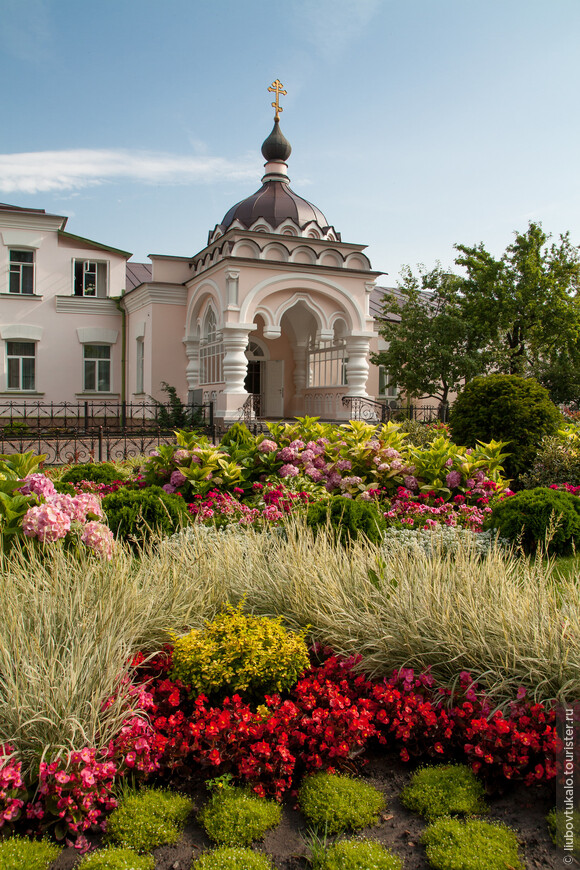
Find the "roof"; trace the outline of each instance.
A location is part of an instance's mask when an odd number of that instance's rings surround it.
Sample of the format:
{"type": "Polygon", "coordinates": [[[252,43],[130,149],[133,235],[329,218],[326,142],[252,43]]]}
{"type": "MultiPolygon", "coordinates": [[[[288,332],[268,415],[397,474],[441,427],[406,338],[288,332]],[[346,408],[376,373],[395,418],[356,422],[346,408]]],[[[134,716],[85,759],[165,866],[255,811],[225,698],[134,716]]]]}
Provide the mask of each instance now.
{"type": "Polygon", "coordinates": [[[251,227],[258,218],[264,218],[271,227],[275,228],[289,218],[301,228],[314,220],[323,231],[329,227],[328,221],[322,212],[315,206],[292,191],[287,183],[279,181],[266,181],[261,188],[252,195],[233,206],[226,214],[219,225],[224,233],[234,220],[238,220],[246,228],[251,227]]]}
{"type": "Polygon", "coordinates": [[[61,230],[59,230],[59,236],[62,238],[68,239],[72,241],[82,243],[98,249],[108,251],[113,253],[117,253],[127,258],[131,257],[132,253],[110,246],[106,245],[84,237],[61,230]]]}
{"type": "Polygon", "coordinates": [[[126,265],[126,290],[129,291],[143,283],[151,281],[152,275],[152,265],[145,263],[134,263],[128,262],[126,265]]]}

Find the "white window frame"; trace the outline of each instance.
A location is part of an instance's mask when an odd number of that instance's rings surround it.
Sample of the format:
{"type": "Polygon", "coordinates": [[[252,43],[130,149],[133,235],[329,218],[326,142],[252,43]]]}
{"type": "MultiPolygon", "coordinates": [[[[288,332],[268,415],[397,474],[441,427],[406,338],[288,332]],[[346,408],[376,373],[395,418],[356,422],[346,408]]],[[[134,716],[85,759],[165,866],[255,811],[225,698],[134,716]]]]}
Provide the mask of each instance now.
{"type": "Polygon", "coordinates": [[[112,392],[112,384],[111,345],[95,342],[83,344],[83,391],[89,393],[108,393],[112,392]],[[107,348],[109,353],[109,357],[89,356],[86,352],[92,347],[107,348]],[[105,379],[104,374],[106,371],[106,388],[100,386],[101,379],[105,379]],[[94,386],[87,386],[90,381],[94,381],[94,386]],[[92,373],[88,379],[87,375],[90,372],[92,373]]]}
{"type": "Polygon", "coordinates": [[[35,295],[35,268],[36,262],[35,251],[22,247],[11,247],[9,250],[9,277],[8,292],[13,295],[35,295]],[[21,262],[13,259],[13,254],[24,254],[31,255],[32,262],[21,262]],[[28,273],[30,269],[31,277],[31,290],[23,290],[23,281],[24,275],[28,273]],[[18,276],[18,290],[12,290],[13,276],[18,276]],[[25,274],[22,270],[28,270],[25,274]]]}
{"type": "Polygon", "coordinates": [[[390,382],[390,376],[388,371],[385,366],[379,364],[379,391],[378,393],[379,397],[392,400],[398,398],[399,389],[397,385],[390,382]]]}
{"type": "Polygon", "coordinates": [[[135,390],[136,394],[142,394],[144,391],[144,338],[139,336],[136,340],[136,379],[135,390]]]}
{"type": "Polygon", "coordinates": [[[224,348],[223,340],[217,329],[217,317],[214,309],[210,306],[206,313],[204,321],[204,336],[200,342],[199,357],[200,385],[223,383],[223,370],[224,348]]]}
{"type": "Polygon", "coordinates": [[[5,341],[7,381],[6,381],[7,391],[22,392],[31,392],[36,391],[36,342],[32,341],[11,339],[5,341]],[[33,359],[32,372],[32,385],[24,387],[23,385],[25,376],[25,360],[33,359]],[[33,353],[29,354],[10,352],[10,345],[24,345],[28,345],[32,348],[33,353]],[[18,360],[17,371],[18,384],[15,386],[10,384],[11,375],[15,368],[13,364],[14,360],[18,360]]]}
{"type": "Polygon", "coordinates": [[[109,265],[108,261],[91,259],[73,258],[72,269],[73,295],[77,297],[102,298],[107,297],[108,293],[108,287],[109,265]],[[91,276],[94,275],[94,283],[91,283],[91,276]],[[83,292],[76,292],[79,290],[83,292]]]}

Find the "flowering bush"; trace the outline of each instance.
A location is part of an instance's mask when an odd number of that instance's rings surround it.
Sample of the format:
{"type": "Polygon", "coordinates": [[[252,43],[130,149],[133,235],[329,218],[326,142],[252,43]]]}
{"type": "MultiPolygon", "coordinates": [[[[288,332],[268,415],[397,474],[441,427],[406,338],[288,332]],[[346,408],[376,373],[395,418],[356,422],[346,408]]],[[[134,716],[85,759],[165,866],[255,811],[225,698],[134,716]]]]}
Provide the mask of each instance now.
{"type": "Polygon", "coordinates": [[[7,826],[12,827],[20,817],[28,795],[26,787],[21,775],[21,763],[14,758],[12,754],[14,750],[11,745],[0,745],[0,828],[7,826]]]}

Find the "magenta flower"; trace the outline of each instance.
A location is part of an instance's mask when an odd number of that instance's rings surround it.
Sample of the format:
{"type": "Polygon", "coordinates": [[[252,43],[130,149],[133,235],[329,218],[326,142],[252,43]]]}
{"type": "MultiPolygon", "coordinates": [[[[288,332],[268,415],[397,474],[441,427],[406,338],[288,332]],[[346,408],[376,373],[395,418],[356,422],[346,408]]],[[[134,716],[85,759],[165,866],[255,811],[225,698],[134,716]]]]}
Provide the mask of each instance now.
{"type": "Polygon", "coordinates": [[[461,473],[457,471],[452,471],[447,474],[446,479],[446,483],[449,488],[452,489],[458,486],[461,482],[461,473]]]}
{"type": "Polygon", "coordinates": [[[299,471],[297,467],[289,464],[285,464],[280,468],[278,473],[280,477],[294,477],[298,475],[299,471]]]}
{"type": "Polygon", "coordinates": [[[170,481],[171,485],[177,488],[181,486],[182,484],[186,482],[187,478],[179,471],[177,470],[172,473],[170,477],[170,481]]]}

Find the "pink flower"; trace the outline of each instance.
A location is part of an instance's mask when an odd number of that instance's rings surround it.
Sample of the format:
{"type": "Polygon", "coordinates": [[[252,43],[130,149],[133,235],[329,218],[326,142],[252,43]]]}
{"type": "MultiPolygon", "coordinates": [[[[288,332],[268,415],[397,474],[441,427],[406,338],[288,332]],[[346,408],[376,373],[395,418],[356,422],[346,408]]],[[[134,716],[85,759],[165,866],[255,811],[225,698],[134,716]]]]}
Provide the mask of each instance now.
{"type": "Polygon", "coordinates": [[[91,521],[86,524],[81,536],[81,541],[84,543],[97,554],[108,560],[112,559],[114,544],[114,537],[112,531],[106,526],[95,521],[91,521]]]}
{"type": "Polygon", "coordinates": [[[299,471],[297,467],[289,464],[285,464],[280,468],[278,473],[280,477],[294,477],[298,475],[299,471]]]}
{"type": "Polygon", "coordinates": [[[414,490],[418,489],[418,482],[415,477],[411,475],[404,476],[404,483],[406,487],[410,490],[414,491],[414,490]]]}
{"type": "Polygon", "coordinates": [[[29,537],[34,537],[43,542],[52,542],[65,537],[71,527],[71,516],[50,504],[46,503],[29,509],[23,519],[22,526],[24,534],[29,537]]]}
{"type": "Polygon", "coordinates": [[[296,459],[297,457],[297,451],[290,447],[286,447],[281,449],[278,453],[276,458],[280,461],[287,463],[296,459]]]}
{"type": "Polygon", "coordinates": [[[191,455],[188,450],[182,449],[178,449],[174,454],[172,458],[175,463],[182,463],[187,461],[191,459],[191,455]]]}
{"type": "Polygon", "coordinates": [[[447,474],[446,479],[446,483],[449,488],[452,489],[458,486],[461,482],[461,473],[457,471],[452,471],[447,474]]]}
{"type": "Polygon", "coordinates": [[[277,450],[277,445],[274,441],[267,439],[263,439],[258,446],[258,451],[262,453],[269,453],[273,452],[277,450]]]}
{"type": "Polygon", "coordinates": [[[170,484],[174,487],[178,488],[179,487],[186,482],[187,478],[180,471],[176,470],[171,475],[170,480],[170,484]]]}
{"type": "Polygon", "coordinates": [[[352,465],[351,461],[346,459],[341,459],[336,464],[337,469],[341,471],[347,471],[352,469],[352,465]]]}
{"type": "Polygon", "coordinates": [[[27,475],[24,479],[24,484],[18,489],[22,495],[34,494],[45,497],[56,494],[56,491],[53,482],[42,473],[34,473],[27,475]]]}

